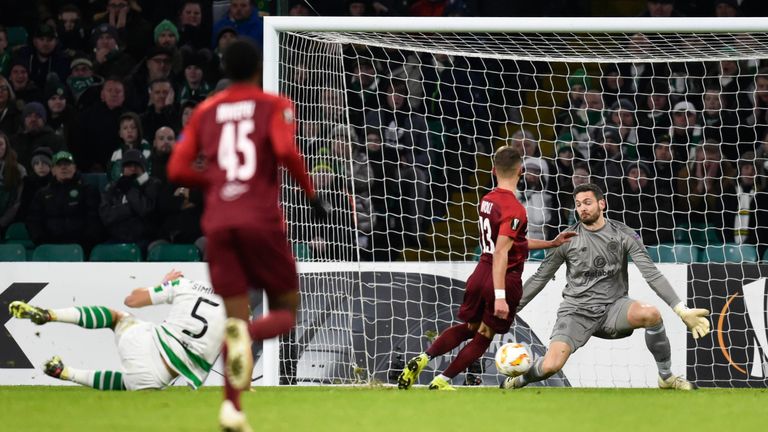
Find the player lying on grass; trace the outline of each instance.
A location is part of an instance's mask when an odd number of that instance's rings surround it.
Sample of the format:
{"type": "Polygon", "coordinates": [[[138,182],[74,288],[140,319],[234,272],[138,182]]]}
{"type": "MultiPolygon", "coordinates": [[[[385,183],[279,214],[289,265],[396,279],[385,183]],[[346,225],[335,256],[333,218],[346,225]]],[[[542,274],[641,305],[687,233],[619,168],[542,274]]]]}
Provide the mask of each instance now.
{"type": "Polygon", "coordinates": [[[15,318],[28,319],[39,325],[54,322],[70,323],[89,329],[109,328],[113,330],[122,366],[122,370],[83,370],[65,366],[60,358],[56,356],[44,364],[44,372],[49,376],[102,390],[128,390],[159,389],[168,386],[176,377],[181,376],[194,388],[198,388],[205,380],[221,349],[224,337],[225,315],[222,299],[214,294],[212,288],[201,282],[186,279],[180,271],[172,270],[163,279],[160,285],[150,288],[136,288],[125,298],[124,305],[135,308],[158,304],[170,304],[171,308],[168,315],[161,325],[137,319],[127,312],[115,310],[102,306],[86,306],[57,309],[44,309],[17,300],[9,305],[10,314],[15,318]]]}
{"type": "Polygon", "coordinates": [[[398,389],[407,390],[416,382],[420,373],[431,359],[451,351],[466,340],[470,340],[449,365],[447,369],[433,379],[429,386],[430,390],[455,390],[449,381],[482,356],[489,346],[495,335],[506,333],[512,324],[517,306],[522,294],[522,270],[530,249],[540,249],[558,246],[569,241],[574,232],[563,232],[555,239],[550,241],[527,239],[527,212],[515,195],[522,170],[522,156],[511,147],[502,147],[495,153],[493,170],[498,183],[497,187],[483,197],[479,205],[480,240],[482,252],[479,262],[467,282],[463,301],[457,316],[464,322],[446,329],[425,352],[410,360],[398,378],[398,389]]]}
{"type": "Polygon", "coordinates": [[[570,355],[586,343],[591,336],[607,339],[627,338],[636,328],[645,328],[645,341],[658,366],[658,386],[663,389],[692,390],[696,385],[671,372],[671,349],[659,311],[656,307],[628,298],[627,256],[631,258],[649,285],[680,317],[696,339],[709,333],[708,309],[688,309],[673,290],[668,281],[652,262],[638,234],[622,223],[605,219],[603,213],[606,206],[602,191],[595,184],[584,184],[574,188],[575,209],[580,219],[571,229],[578,234],[572,241],[553,250],[523,287],[523,296],[518,307],[518,312],[534,298],[553,277],[564,261],[567,267],[566,284],[547,352],[543,358],[538,358],[524,375],[505,379],[501,388],[520,388],[532,382],[544,380],[561,370],[570,355]]]}

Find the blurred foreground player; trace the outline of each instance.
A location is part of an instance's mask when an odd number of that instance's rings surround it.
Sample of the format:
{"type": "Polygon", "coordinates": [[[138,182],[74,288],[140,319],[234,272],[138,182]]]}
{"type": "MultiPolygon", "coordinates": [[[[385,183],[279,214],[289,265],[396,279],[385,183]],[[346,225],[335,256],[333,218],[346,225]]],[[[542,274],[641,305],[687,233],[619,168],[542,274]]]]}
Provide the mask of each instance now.
{"type": "Polygon", "coordinates": [[[211,278],[215,291],[224,298],[228,319],[226,329],[224,353],[226,366],[225,398],[220,411],[219,421],[223,430],[234,431],[251,430],[240,407],[240,392],[250,387],[253,364],[251,345],[253,340],[264,340],[289,332],[294,324],[299,298],[296,266],[285,232],[282,212],[278,205],[280,188],[279,165],[283,165],[306,193],[318,218],[325,218],[324,204],[317,196],[295,143],[295,125],[292,104],[288,99],[263,92],[260,86],[260,52],[252,42],[243,39],[233,42],[224,52],[222,60],[226,75],[232,80],[232,85],[201,103],[195,110],[169,160],[168,177],[173,182],[203,188],[205,198],[205,209],[202,219],[202,227],[207,240],[207,253],[211,278]],[[269,314],[249,322],[249,287],[265,289],[268,297],[269,314]],[[201,154],[204,166],[198,169],[194,163],[201,154]]]}

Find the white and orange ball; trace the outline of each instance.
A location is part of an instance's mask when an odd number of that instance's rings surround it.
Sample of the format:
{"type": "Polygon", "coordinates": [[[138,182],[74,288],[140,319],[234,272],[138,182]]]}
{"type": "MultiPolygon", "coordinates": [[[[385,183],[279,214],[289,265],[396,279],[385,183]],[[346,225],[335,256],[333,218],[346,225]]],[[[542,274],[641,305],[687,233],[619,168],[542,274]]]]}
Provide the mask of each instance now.
{"type": "Polygon", "coordinates": [[[532,356],[526,344],[513,342],[502,345],[497,351],[495,357],[496,366],[499,373],[507,376],[514,377],[526,373],[529,369],[532,363],[532,356]]]}

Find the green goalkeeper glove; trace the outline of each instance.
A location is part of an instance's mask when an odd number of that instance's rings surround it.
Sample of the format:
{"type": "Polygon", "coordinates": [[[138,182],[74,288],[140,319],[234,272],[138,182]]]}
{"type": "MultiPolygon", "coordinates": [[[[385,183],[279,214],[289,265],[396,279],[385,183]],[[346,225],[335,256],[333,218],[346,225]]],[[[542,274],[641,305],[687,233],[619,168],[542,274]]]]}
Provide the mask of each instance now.
{"type": "Polygon", "coordinates": [[[707,318],[710,312],[706,309],[689,309],[683,302],[679,302],[673,309],[675,312],[682,320],[691,332],[694,338],[697,339],[708,334],[710,330],[710,324],[707,318]]]}

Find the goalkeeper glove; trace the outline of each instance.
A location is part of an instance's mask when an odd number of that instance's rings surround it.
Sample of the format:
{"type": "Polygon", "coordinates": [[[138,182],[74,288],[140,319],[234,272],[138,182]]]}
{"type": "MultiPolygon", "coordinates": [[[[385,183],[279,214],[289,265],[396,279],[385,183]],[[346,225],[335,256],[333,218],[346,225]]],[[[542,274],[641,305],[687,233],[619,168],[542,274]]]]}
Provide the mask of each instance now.
{"type": "Polygon", "coordinates": [[[310,205],[312,209],[313,215],[314,218],[319,221],[326,221],[327,216],[331,209],[330,204],[325,201],[316,194],[310,201],[310,205]]]}
{"type": "Polygon", "coordinates": [[[673,309],[675,312],[682,320],[689,329],[695,340],[708,334],[710,330],[710,324],[707,318],[710,312],[706,309],[689,309],[683,302],[679,302],[673,309]]]}

